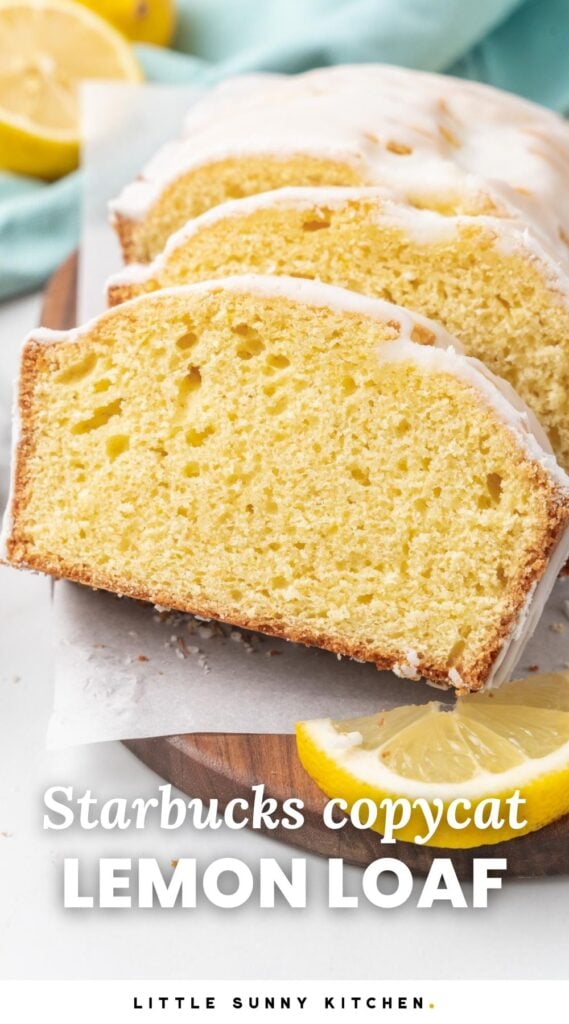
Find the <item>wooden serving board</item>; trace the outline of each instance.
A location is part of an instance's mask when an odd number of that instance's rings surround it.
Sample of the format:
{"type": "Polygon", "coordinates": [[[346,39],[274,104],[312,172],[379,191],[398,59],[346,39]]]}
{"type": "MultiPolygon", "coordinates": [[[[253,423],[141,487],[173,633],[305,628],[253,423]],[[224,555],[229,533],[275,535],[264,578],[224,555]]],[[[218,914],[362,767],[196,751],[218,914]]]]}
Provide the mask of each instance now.
{"type": "MultiPolygon", "coordinates": [[[[266,793],[281,802],[291,795],[303,799],[305,808],[305,826],[296,832],[279,829],[269,832],[272,837],[324,856],[344,858],[348,862],[362,866],[384,856],[401,858],[417,875],[425,875],[435,857],[450,856],[460,879],[470,879],[473,858],[478,857],[507,857],[510,877],[536,877],[569,873],[569,816],[533,834],[493,846],[463,851],[454,851],[430,848],[399,842],[394,845],[382,846],[380,836],[370,830],[360,831],[349,825],[337,831],[328,830],[322,823],[322,812],[327,799],[304,771],[296,755],[295,740],[292,735],[252,734],[213,734],[209,733],[132,740],[124,743],[141,761],[186,794],[206,800],[217,797],[222,807],[233,797],[251,798],[251,786],[264,782],[266,793]]],[[[42,314],[42,325],[57,329],[68,329],[76,325],[77,255],[73,255],[56,273],[47,287],[42,314]]]]}

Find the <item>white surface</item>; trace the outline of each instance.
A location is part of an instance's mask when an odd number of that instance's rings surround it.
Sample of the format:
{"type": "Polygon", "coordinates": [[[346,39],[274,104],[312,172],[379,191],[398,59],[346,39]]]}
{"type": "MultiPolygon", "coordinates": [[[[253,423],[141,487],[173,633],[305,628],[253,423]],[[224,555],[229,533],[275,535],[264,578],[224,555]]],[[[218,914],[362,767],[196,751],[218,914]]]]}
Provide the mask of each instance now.
{"type": "MultiPolygon", "coordinates": [[[[338,658],[333,654],[213,623],[209,626],[189,616],[169,613],[163,622],[154,607],[63,581],[54,586],[55,681],[54,710],[48,729],[48,747],[59,748],[87,742],[177,734],[194,731],[292,733],[297,719],[327,717],[346,718],[405,703],[422,703],[436,699],[451,700],[451,695],[377,671],[374,666],[338,658]]],[[[560,667],[565,659],[564,645],[557,643],[555,653],[544,662],[548,668],[560,667]]]]}
{"type": "MultiPolygon", "coordinates": [[[[261,732],[293,732],[296,720],[323,717],[348,718],[407,703],[418,704],[434,700],[452,701],[452,694],[389,673],[315,648],[307,648],[218,624],[206,625],[188,616],[168,613],[165,622],[152,606],[65,582],[56,583],[54,603],[55,673],[54,711],[49,724],[48,745],[55,749],[87,742],[144,737],[196,731],[261,732]]],[[[569,625],[562,610],[569,595],[569,579],[558,580],[538,627],[520,662],[520,675],[527,674],[527,666],[537,664],[543,672],[564,670],[569,653],[569,625]],[[560,622],[564,632],[556,632],[551,627],[560,622]]]]}
{"type": "MultiPolygon", "coordinates": [[[[493,896],[489,910],[452,910],[442,907],[420,912],[411,906],[384,912],[365,906],[357,911],[331,911],[326,908],[326,863],[309,857],[310,903],[306,910],[259,911],[254,905],[232,912],[203,907],[195,911],[76,912],[61,910],[61,863],[64,856],[80,856],[87,866],[103,855],[164,857],[197,856],[202,864],[229,853],[255,865],[261,856],[277,856],[285,866],[294,852],[264,837],[222,829],[209,833],[157,833],[41,832],[42,795],[47,785],[72,785],[81,792],[90,787],[96,795],[153,795],[160,780],[118,744],[104,744],[47,754],[44,749],[44,736],[51,703],[49,584],[38,578],[0,567],[1,662],[0,667],[0,831],[11,835],[0,837],[0,974],[6,978],[322,978],[389,979],[566,978],[566,928],[569,893],[567,879],[512,882],[493,896]]],[[[0,307],[1,432],[4,439],[7,416],[6,381],[14,372],[18,340],[36,322],[39,305],[34,297],[0,307]]],[[[360,872],[354,868],[348,872],[350,891],[354,891],[360,872]]]]}

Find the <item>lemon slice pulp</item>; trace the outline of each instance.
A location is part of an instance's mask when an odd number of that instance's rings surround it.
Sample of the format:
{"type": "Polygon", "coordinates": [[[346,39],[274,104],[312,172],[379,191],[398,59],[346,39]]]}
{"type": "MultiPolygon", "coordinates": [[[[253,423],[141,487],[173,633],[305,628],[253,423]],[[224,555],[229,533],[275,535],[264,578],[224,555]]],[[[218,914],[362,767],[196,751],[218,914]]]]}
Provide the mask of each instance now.
{"type": "MultiPolygon", "coordinates": [[[[473,811],[481,802],[493,798],[504,808],[505,824],[499,829],[480,829],[473,823],[461,830],[452,829],[444,817],[429,845],[463,848],[494,843],[533,831],[569,812],[569,673],[545,674],[505,684],[500,690],[460,697],[450,708],[437,702],[391,709],[369,716],[337,722],[327,718],[297,724],[297,746],[302,765],[327,795],[344,799],[350,809],[359,798],[370,798],[378,805],[385,799],[442,799],[446,809],[456,799],[469,801],[473,811]],[[509,823],[505,801],[518,791],[525,802],[521,816],[527,822],[522,829],[515,828],[509,823]]],[[[420,827],[420,812],[413,811],[409,822],[396,837],[413,842],[420,827]]],[[[374,830],[383,832],[384,815],[380,812],[374,830]]]]}
{"type": "Polygon", "coordinates": [[[77,165],[79,145],[79,108],[78,85],[82,79],[116,79],[133,83],[141,79],[141,72],[128,43],[117,31],[88,9],[66,0],[0,0],[0,165],[3,169],[49,178],[60,176],[77,165]]]}

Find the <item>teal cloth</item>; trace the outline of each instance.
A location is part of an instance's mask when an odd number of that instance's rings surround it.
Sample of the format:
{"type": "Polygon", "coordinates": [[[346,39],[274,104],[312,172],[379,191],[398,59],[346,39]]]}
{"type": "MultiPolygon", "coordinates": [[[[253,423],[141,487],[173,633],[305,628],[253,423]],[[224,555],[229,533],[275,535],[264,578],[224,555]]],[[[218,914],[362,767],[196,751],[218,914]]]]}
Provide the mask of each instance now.
{"type": "MultiPolygon", "coordinates": [[[[569,111],[569,5],[566,0],[179,0],[177,32],[171,51],[140,45],[136,49],[148,81],[176,84],[211,84],[230,74],[255,70],[293,72],[336,63],[381,61],[477,79],[521,94],[562,112],[569,111]]],[[[76,172],[53,184],[9,174],[0,174],[0,300],[39,287],[78,242],[81,175],[76,172]]]]}

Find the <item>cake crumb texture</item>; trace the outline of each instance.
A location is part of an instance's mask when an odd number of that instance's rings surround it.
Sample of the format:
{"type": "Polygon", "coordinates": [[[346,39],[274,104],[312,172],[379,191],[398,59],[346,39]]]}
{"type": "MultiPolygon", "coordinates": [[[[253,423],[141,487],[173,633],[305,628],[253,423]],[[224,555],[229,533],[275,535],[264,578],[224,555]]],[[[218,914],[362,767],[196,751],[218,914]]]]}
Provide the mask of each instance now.
{"type": "Polygon", "coordinates": [[[158,288],[238,274],[284,274],[322,281],[406,306],[442,323],[463,345],[467,353],[481,359],[494,372],[508,381],[538,416],[562,465],[569,469],[569,277],[561,273],[552,281],[549,267],[532,253],[519,226],[485,217],[450,218],[383,200],[376,194],[318,199],[318,190],[289,190],[284,196],[260,197],[257,203],[232,204],[214,219],[205,218],[184,236],[184,232],[148,270],[148,277],[129,283],[128,276],[110,287],[111,304],[158,288]]]}
{"type": "Polygon", "coordinates": [[[404,310],[375,317],[259,291],[233,290],[217,285],[160,292],[118,307],[63,341],[31,338],[24,347],[20,391],[21,430],[7,550],[9,562],[170,607],[315,645],[391,668],[412,665],[413,674],[469,689],[481,687],[567,524],[568,496],[466,380],[410,362],[380,361],[377,349],[401,336],[404,310]]]}

